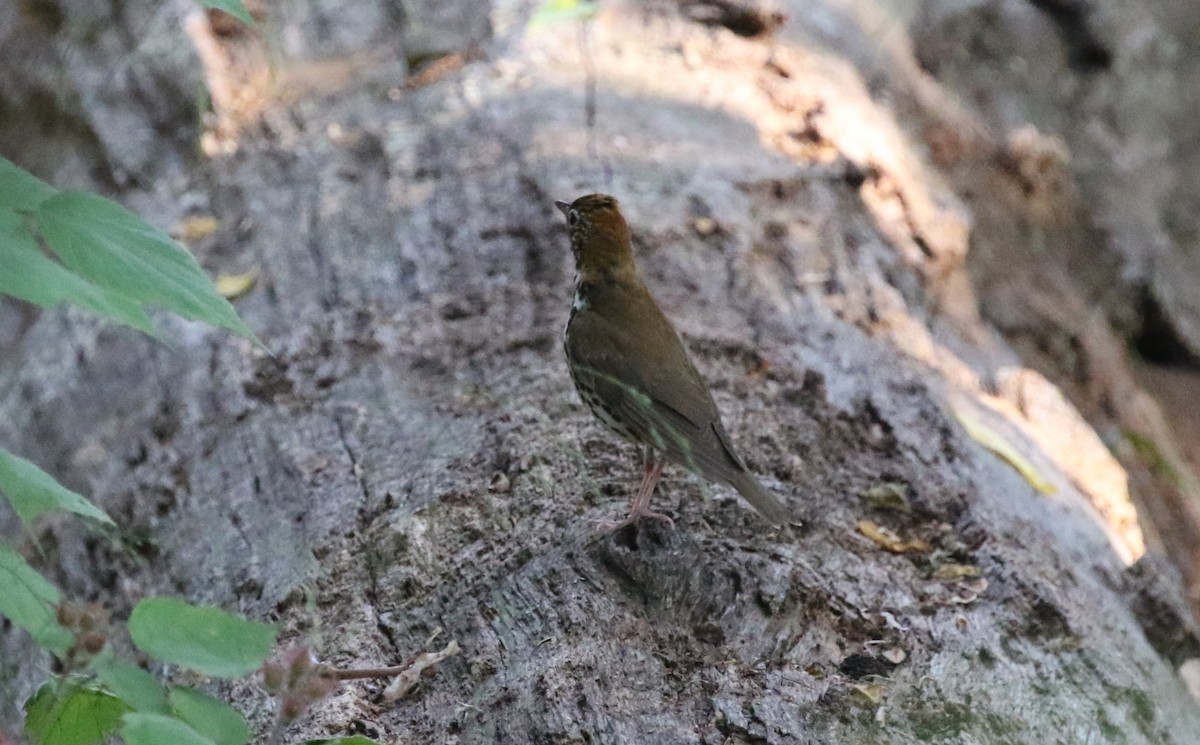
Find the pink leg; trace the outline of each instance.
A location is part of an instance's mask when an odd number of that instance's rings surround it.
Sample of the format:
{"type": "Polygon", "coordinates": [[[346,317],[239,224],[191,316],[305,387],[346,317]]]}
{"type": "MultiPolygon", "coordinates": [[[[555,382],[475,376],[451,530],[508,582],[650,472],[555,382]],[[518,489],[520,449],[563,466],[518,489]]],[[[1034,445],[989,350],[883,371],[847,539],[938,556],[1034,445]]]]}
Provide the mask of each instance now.
{"type": "Polygon", "coordinates": [[[636,494],[631,504],[627,518],[619,522],[603,522],[604,527],[615,530],[636,523],[643,518],[653,519],[662,521],[673,527],[673,520],[667,515],[650,510],[649,505],[654,490],[660,478],[664,463],[662,459],[652,448],[646,447],[643,454],[644,468],[643,478],[636,494]]]}

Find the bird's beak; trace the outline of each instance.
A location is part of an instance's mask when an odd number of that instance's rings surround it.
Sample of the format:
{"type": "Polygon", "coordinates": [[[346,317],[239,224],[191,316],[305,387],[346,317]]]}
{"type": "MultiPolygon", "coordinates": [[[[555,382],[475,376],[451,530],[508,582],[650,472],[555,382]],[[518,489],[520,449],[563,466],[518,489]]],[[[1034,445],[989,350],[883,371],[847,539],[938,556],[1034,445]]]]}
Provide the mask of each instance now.
{"type": "Polygon", "coordinates": [[[572,206],[568,203],[560,201],[555,201],[554,204],[563,214],[566,218],[572,206]]]}

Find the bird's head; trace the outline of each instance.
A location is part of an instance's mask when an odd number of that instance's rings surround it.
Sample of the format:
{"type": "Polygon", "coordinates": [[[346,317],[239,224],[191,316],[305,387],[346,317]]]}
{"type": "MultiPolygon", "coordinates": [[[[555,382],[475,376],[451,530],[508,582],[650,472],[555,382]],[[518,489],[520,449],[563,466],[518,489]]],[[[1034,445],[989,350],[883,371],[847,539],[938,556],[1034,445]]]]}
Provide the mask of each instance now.
{"type": "Polygon", "coordinates": [[[619,209],[617,200],[613,197],[601,194],[591,194],[580,197],[571,203],[555,202],[566,218],[576,267],[582,280],[602,279],[634,271],[629,229],[619,209]]]}

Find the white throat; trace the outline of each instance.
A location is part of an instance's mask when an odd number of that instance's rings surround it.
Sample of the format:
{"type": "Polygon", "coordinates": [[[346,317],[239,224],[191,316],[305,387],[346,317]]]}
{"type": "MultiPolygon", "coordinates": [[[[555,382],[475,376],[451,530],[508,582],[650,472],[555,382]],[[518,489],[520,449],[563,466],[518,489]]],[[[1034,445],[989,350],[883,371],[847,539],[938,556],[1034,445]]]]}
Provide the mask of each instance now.
{"type": "Polygon", "coordinates": [[[574,278],[574,285],[575,289],[572,310],[576,312],[587,310],[587,302],[581,290],[581,277],[577,271],[574,278]]]}

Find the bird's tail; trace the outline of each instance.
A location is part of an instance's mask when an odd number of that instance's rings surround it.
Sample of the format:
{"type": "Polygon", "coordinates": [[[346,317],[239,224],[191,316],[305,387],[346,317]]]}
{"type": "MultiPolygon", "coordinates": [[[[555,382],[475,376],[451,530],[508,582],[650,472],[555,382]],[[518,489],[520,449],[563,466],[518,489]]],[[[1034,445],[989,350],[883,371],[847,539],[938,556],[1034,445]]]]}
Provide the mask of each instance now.
{"type": "Polygon", "coordinates": [[[729,482],[758,512],[775,526],[790,524],[799,525],[799,522],[777,496],[763,486],[750,471],[743,471],[729,482]]]}

